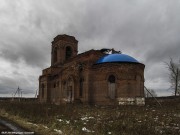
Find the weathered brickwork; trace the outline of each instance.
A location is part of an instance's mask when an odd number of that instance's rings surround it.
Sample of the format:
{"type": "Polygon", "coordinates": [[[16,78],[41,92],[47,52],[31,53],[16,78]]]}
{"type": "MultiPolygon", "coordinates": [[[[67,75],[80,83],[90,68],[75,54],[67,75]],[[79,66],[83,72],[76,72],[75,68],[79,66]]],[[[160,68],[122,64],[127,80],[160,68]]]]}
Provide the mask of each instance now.
{"type": "Polygon", "coordinates": [[[110,105],[133,104],[138,104],[142,105],[144,96],[144,64],[138,63],[110,63],[96,64],[97,60],[101,57],[105,55],[101,50],[90,50],[81,54],[77,54],[78,46],[78,41],[74,37],[66,35],[58,35],[52,42],[51,62],[51,66],[43,70],[42,74],[39,78],[39,98],[40,102],[45,102],[59,104],[73,102],[78,102],[91,104],[110,105]]]}

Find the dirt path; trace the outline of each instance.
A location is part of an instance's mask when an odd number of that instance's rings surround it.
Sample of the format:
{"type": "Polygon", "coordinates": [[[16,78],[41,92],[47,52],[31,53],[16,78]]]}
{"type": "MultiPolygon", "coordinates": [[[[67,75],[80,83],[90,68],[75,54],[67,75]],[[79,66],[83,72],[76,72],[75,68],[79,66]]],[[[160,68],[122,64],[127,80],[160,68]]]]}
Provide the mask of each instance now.
{"type": "Polygon", "coordinates": [[[21,135],[34,135],[34,133],[32,132],[28,132],[14,123],[4,119],[0,118],[0,134],[8,135],[9,134],[14,135],[12,134],[21,135]]]}
{"type": "Polygon", "coordinates": [[[0,133],[3,131],[12,131],[10,129],[5,126],[0,124],[0,133]]]}

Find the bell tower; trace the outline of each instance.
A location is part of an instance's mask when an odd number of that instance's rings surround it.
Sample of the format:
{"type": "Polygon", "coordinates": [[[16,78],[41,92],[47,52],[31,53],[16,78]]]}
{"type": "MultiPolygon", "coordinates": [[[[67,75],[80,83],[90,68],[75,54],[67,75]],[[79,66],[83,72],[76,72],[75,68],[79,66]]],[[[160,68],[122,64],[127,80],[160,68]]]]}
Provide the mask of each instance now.
{"type": "Polygon", "coordinates": [[[76,56],[78,51],[77,52],[78,46],[78,42],[75,38],[75,37],[63,34],[64,35],[57,35],[52,42],[51,59],[51,66],[55,66],[59,64],[64,64],[65,61],[71,58],[76,56]]]}

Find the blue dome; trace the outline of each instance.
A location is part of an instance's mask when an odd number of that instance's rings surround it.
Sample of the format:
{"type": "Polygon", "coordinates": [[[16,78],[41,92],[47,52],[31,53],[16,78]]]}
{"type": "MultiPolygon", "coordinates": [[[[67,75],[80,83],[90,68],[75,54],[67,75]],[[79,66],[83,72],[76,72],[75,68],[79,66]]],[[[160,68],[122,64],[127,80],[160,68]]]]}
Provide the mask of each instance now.
{"type": "Polygon", "coordinates": [[[96,64],[105,63],[113,63],[116,62],[114,63],[119,62],[123,63],[121,62],[135,63],[139,63],[136,59],[128,55],[124,54],[108,54],[104,56],[99,59],[96,63],[96,64]]]}

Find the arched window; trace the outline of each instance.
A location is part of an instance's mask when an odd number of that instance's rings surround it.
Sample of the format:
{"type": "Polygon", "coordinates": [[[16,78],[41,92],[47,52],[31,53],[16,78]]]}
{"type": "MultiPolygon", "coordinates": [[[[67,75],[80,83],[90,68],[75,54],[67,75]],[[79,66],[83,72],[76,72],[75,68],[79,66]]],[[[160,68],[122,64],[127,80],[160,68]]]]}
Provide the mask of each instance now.
{"type": "Polygon", "coordinates": [[[63,83],[63,97],[65,97],[66,98],[68,94],[67,89],[67,84],[65,80],[63,83]]]}
{"type": "Polygon", "coordinates": [[[79,96],[82,97],[83,95],[83,78],[80,78],[80,83],[79,81],[80,85],[80,90],[79,88],[80,92],[79,90],[79,96]]]}
{"type": "Polygon", "coordinates": [[[71,102],[72,102],[73,96],[73,81],[71,77],[70,79],[69,77],[67,86],[68,96],[68,101],[71,102]]]}
{"type": "Polygon", "coordinates": [[[111,83],[115,83],[115,76],[114,75],[110,75],[108,79],[109,82],[111,83]]]}
{"type": "Polygon", "coordinates": [[[43,83],[41,87],[42,89],[42,98],[44,98],[44,85],[43,83]]]}
{"type": "Polygon", "coordinates": [[[114,75],[110,75],[108,78],[108,95],[111,99],[115,99],[115,83],[116,79],[114,75]]]}
{"type": "Polygon", "coordinates": [[[56,62],[57,62],[57,48],[54,49],[53,57],[53,61],[56,62]]]}
{"type": "Polygon", "coordinates": [[[69,59],[72,55],[72,51],[71,47],[67,46],[66,49],[66,59],[69,59]]]}
{"type": "Polygon", "coordinates": [[[56,83],[54,83],[53,88],[56,88],[56,83]]]}

